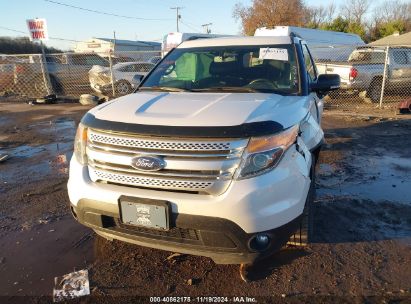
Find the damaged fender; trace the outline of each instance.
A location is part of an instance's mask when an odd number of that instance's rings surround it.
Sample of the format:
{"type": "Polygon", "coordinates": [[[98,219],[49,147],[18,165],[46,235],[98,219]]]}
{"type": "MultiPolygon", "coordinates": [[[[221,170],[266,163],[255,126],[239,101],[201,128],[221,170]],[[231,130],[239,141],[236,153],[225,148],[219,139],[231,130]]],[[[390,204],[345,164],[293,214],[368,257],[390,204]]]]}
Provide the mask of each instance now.
{"type": "Polygon", "coordinates": [[[313,151],[314,150],[322,144],[324,136],[324,133],[316,119],[310,114],[308,114],[306,118],[301,124],[300,127],[301,135],[300,135],[305,145],[309,151],[313,151]]]}
{"type": "Polygon", "coordinates": [[[311,154],[301,137],[297,137],[297,151],[299,152],[297,158],[298,167],[302,175],[307,178],[309,177],[312,160],[311,154]]]}

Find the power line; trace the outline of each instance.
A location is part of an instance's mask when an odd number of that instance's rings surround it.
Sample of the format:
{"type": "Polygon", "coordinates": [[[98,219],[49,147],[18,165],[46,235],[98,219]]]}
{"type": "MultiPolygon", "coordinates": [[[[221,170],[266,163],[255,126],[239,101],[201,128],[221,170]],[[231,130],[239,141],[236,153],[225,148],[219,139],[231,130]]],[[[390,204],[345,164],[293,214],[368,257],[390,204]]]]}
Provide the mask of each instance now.
{"type": "Polygon", "coordinates": [[[9,28],[1,26],[0,27],[2,29],[3,29],[19,33],[22,33],[27,35],[27,32],[25,32],[9,28]]]}
{"type": "Polygon", "coordinates": [[[200,32],[202,31],[198,29],[200,28],[196,28],[187,23],[187,22],[180,20],[181,23],[187,27],[195,31],[196,32],[200,32]]]}
{"type": "Polygon", "coordinates": [[[122,18],[139,20],[152,21],[171,20],[173,19],[168,18],[145,18],[129,16],[116,14],[100,11],[76,6],[51,0],[44,0],[44,1],[55,4],[63,6],[81,10],[98,14],[117,17],[122,18]]]}
{"type": "Polygon", "coordinates": [[[195,30],[200,33],[202,30],[201,31],[201,26],[199,25],[193,24],[193,23],[188,21],[185,19],[184,18],[185,25],[195,30]]]}
{"type": "MultiPolygon", "coordinates": [[[[14,29],[6,27],[0,26],[0,29],[2,29],[18,33],[25,34],[27,37],[28,33],[27,32],[14,29]]],[[[81,41],[70,39],[68,39],[56,37],[49,37],[49,39],[55,40],[66,41],[75,42],[79,42],[81,41]]]]}
{"type": "MultiPolygon", "coordinates": [[[[27,36],[28,35],[27,32],[14,29],[2,26],[0,26],[0,29],[2,29],[14,32],[23,34],[27,36]]],[[[66,41],[75,42],[84,42],[82,41],[76,40],[63,38],[55,37],[49,37],[49,39],[56,40],[66,41]]],[[[149,40],[147,41],[161,41],[164,39],[162,38],[158,38],[149,40]]]]}

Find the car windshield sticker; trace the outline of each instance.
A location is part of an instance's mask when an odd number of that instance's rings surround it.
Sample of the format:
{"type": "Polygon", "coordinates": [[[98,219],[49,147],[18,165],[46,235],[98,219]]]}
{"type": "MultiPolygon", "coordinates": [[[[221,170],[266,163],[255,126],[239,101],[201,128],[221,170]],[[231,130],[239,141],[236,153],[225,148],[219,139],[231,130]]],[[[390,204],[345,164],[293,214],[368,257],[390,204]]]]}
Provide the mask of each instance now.
{"type": "Polygon", "coordinates": [[[260,48],[259,57],[259,59],[268,59],[273,60],[288,61],[288,49],[274,48],[266,47],[268,48],[260,48]]]}

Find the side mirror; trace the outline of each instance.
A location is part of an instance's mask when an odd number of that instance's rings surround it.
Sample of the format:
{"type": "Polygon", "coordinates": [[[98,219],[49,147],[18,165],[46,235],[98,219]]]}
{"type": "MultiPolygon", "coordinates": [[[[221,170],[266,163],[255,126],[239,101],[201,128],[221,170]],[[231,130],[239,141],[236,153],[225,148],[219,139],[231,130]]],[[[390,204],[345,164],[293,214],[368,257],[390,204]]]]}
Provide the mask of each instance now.
{"type": "Polygon", "coordinates": [[[320,93],[324,93],[329,91],[336,90],[340,88],[340,76],[337,74],[323,74],[319,75],[316,82],[312,83],[310,87],[311,91],[317,92],[320,93]]]}
{"type": "Polygon", "coordinates": [[[137,74],[133,76],[132,80],[132,84],[135,86],[139,85],[144,77],[145,76],[137,74]]]}

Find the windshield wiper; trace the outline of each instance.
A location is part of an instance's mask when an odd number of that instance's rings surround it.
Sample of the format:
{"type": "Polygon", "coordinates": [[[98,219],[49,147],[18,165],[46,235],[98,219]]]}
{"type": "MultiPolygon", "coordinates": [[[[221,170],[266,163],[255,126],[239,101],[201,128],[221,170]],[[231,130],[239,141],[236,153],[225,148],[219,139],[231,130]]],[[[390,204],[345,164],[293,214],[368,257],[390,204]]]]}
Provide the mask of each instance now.
{"type": "Polygon", "coordinates": [[[214,87],[198,89],[192,89],[193,92],[207,92],[207,91],[211,92],[215,91],[232,92],[240,92],[255,93],[259,92],[259,90],[247,87],[227,87],[221,86],[223,87],[214,87]]]}
{"type": "Polygon", "coordinates": [[[137,90],[142,90],[157,91],[174,92],[183,92],[192,91],[187,89],[175,87],[159,86],[152,86],[150,87],[141,87],[137,90]]]}

